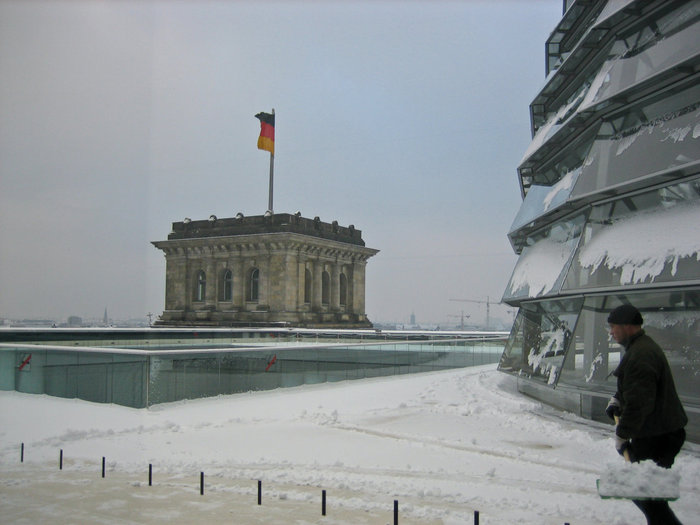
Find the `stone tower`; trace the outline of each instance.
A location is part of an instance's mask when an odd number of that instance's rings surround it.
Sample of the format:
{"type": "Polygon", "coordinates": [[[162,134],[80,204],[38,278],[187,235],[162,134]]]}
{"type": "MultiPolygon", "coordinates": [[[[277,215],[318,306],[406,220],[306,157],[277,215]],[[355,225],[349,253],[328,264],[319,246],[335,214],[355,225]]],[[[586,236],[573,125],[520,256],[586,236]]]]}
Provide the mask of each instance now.
{"type": "Polygon", "coordinates": [[[367,260],[379,251],[366,247],[360,232],[352,226],[342,227],[335,221],[326,224],[318,218],[308,219],[296,214],[268,214],[246,217],[239,213],[235,218],[219,219],[213,215],[207,220],[174,222],[167,240],[151,243],[164,252],[166,259],[166,281],[165,310],[156,324],[163,326],[266,326],[281,325],[315,327],[363,328],[372,326],[365,314],[365,269],[367,260]]]}

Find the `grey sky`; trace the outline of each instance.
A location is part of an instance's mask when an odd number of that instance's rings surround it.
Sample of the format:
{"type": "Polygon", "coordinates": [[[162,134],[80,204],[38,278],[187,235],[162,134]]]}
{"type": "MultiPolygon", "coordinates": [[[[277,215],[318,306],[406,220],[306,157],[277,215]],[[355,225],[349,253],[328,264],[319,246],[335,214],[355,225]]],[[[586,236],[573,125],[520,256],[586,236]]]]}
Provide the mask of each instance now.
{"type": "MultiPolygon", "coordinates": [[[[453,323],[462,310],[477,321],[486,315],[482,304],[452,302],[450,298],[499,300],[516,260],[505,235],[521,203],[515,169],[530,140],[528,105],[544,79],[544,42],[561,16],[562,1],[243,1],[0,1],[0,317],[100,317],[106,306],[112,318],[139,317],[163,311],[165,258],[149,241],[165,239],[174,220],[260,214],[267,208],[269,154],[256,149],[259,111],[276,110],[275,212],[297,212],[361,229],[367,245],[381,251],[367,267],[367,313],[373,321],[407,321],[412,311],[420,322],[453,323]]],[[[493,316],[506,312],[493,307],[493,316]]]]}

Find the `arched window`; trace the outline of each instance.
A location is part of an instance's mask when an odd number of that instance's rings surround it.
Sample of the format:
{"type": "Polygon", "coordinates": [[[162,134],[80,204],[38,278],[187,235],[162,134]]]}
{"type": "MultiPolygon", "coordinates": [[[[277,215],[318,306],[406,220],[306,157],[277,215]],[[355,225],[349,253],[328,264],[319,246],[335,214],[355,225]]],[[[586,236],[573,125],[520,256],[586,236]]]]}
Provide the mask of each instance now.
{"type": "Polygon", "coordinates": [[[325,270],[322,274],[322,304],[327,305],[330,303],[330,276],[325,270]]]}
{"type": "Polygon", "coordinates": [[[305,269],[304,290],[304,303],[311,303],[312,293],[312,274],[309,269],[305,269]]]}
{"type": "Polygon", "coordinates": [[[233,281],[233,275],[231,269],[227,269],[223,272],[222,279],[221,300],[226,301],[232,301],[233,281]]]}
{"type": "Polygon", "coordinates": [[[196,286],[195,299],[197,301],[204,301],[206,296],[206,275],[204,271],[200,270],[197,274],[196,286]]]}
{"type": "Polygon", "coordinates": [[[339,301],[341,306],[347,306],[347,279],[345,275],[341,272],[339,282],[339,297],[340,297],[339,301]]]}
{"type": "Polygon", "coordinates": [[[247,301],[252,302],[257,302],[259,299],[259,269],[255,268],[250,270],[249,275],[247,286],[247,301]]]}

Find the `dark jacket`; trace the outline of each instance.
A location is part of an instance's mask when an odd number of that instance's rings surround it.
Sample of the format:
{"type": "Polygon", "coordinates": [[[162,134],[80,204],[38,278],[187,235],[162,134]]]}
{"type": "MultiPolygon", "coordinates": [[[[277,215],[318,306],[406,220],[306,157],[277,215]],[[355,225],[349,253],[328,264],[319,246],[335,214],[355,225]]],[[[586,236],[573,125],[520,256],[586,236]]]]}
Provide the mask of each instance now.
{"type": "Polygon", "coordinates": [[[625,343],[626,350],[622,359],[614,374],[617,378],[617,392],[614,396],[619,399],[621,406],[621,414],[616,434],[623,439],[630,439],[660,435],[683,428],[688,420],[677,393],[669,365],[663,351],[655,341],[642,330],[625,343]]]}

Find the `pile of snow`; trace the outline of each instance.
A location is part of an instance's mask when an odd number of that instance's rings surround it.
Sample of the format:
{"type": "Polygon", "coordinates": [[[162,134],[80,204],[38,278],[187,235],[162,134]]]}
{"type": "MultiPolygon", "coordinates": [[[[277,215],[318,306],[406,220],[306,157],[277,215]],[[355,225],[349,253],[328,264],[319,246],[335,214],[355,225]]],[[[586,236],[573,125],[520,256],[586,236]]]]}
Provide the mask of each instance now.
{"type": "MultiPolygon", "coordinates": [[[[476,510],[484,523],[560,525],[565,522],[591,525],[640,523],[642,516],[630,501],[601,500],[595,485],[607,463],[623,462],[613,447],[613,426],[582,419],[550,408],[517,392],[516,378],[496,371],[496,365],[412,375],[321,384],[179,402],[140,409],[0,391],[0,514],[2,523],[190,523],[194,522],[368,524],[391,523],[393,500],[400,502],[400,524],[471,524],[476,510]],[[254,492],[259,479],[265,488],[264,513],[255,518],[254,492]],[[318,503],[321,489],[329,491],[329,515],[321,519],[318,503]],[[198,487],[200,472],[206,473],[207,493],[200,497],[198,487]],[[148,464],[153,464],[155,486],[146,485],[148,464]],[[99,474],[102,457],[106,457],[108,473],[103,481],[99,474]],[[64,470],[58,470],[59,450],[64,450],[64,470]],[[26,444],[24,462],[20,464],[20,443],[26,444]]],[[[691,524],[700,511],[700,447],[686,444],[672,470],[680,475],[680,499],[671,505],[682,522],[691,524]]]]}
{"type": "Polygon", "coordinates": [[[665,499],[674,500],[680,497],[679,481],[680,477],[678,473],[658,466],[652,461],[644,461],[637,463],[610,463],[601,476],[598,487],[601,497],[607,497],[637,499],[665,499]]]}

